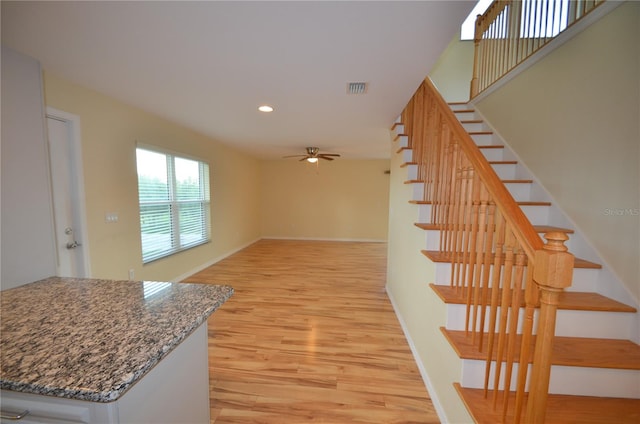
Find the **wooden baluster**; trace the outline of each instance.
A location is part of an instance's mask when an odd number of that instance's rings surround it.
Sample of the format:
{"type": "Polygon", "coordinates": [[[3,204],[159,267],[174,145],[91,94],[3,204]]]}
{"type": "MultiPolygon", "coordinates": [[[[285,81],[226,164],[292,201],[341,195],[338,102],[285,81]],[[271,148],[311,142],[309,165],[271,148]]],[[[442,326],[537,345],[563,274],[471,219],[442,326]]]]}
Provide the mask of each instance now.
{"type": "Polygon", "coordinates": [[[434,128],[438,127],[437,126],[438,115],[431,95],[428,95],[427,114],[425,133],[425,144],[423,161],[424,165],[423,169],[423,173],[425,180],[425,186],[423,194],[423,200],[427,201],[431,200],[433,189],[433,169],[435,160],[432,153],[435,149],[436,137],[434,128]]]}
{"type": "MultiPolygon", "coordinates": [[[[482,286],[482,279],[485,273],[484,264],[484,257],[488,248],[486,246],[488,234],[486,225],[487,215],[488,194],[484,185],[480,183],[479,206],[478,210],[476,236],[475,263],[473,305],[472,316],[472,321],[471,328],[473,329],[472,340],[475,344],[476,339],[481,340],[483,331],[483,327],[478,327],[478,319],[480,314],[480,310],[484,308],[482,286]]],[[[477,345],[480,352],[482,346],[477,345]]]]}
{"type": "MultiPolygon", "coordinates": [[[[470,328],[472,303],[475,292],[475,287],[477,271],[477,246],[479,233],[478,222],[479,224],[480,199],[480,181],[475,172],[472,181],[472,194],[471,205],[468,228],[469,234],[468,252],[465,255],[467,271],[467,285],[468,287],[466,303],[465,330],[468,334],[470,328]]],[[[476,330],[473,328],[472,333],[476,330]]]]}
{"type": "Polygon", "coordinates": [[[457,258],[457,252],[460,246],[461,230],[461,214],[462,207],[461,200],[463,197],[464,184],[463,171],[461,164],[457,164],[455,171],[455,186],[454,193],[455,197],[454,204],[454,208],[452,224],[452,246],[450,252],[452,260],[451,271],[451,285],[457,287],[458,278],[457,277],[458,267],[455,261],[457,258]]]}
{"type": "MultiPolygon", "coordinates": [[[[419,87],[412,98],[413,109],[412,130],[412,150],[413,160],[416,162],[421,163],[424,158],[423,150],[425,145],[424,128],[424,106],[422,101],[425,88],[424,83],[419,86],[419,87]]],[[[419,166],[418,173],[418,178],[420,178],[421,171],[419,166]]]]}
{"type": "Polygon", "coordinates": [[[496,360],[493,390],[493,407],[496,408],[501,372],[501,368],[505,351],[507,335],[507,328],[509,309],[511,302],[512,289],[511,291],[515,243],[515,237],[510,229],[507,227],[505,239],[505,255],[501,287],[502,291],[502,295],[500,303],[500,312],[498,336],[498,343],[496,353],[496,360]]]}
{"type": "Polygon", "coordinates": [[[484,255],[482,279],[481,283],[482,287],[481,292],[481,298],[480,302],[482,306],[480,310],[480,320],[479,327],[481,330],[479,334],[478,347],[479,351],[483,351],[483,337],[485,325],[485,318],[488,305],[489,283],[492,270],[491,264],[493,257],[493,240],[495,233],[495,217],[496,209],[495,204],[490,199],[488,202],[486,232],[487,235],[484,250],[484,255]]]}
{"type": "Polygon", "coordinates": [[[444,154],[446,150],[446,144],[449,142],[450,132],[440,119],[437,132],[436,147],[437,151],[433,152],[435,161],[435,165],[433,173],[434,177],[433,196],[432,218],[432,222],[439,223],[442,204],[442,200],[441,195],[443,191],[443,170],[445,163],[444,154]]]}
{"type": "Polygon", "coordinates": [[[499,306],[500,285],[502,270],[503,251],[505,240],[505,223],[504,219],[498,210],[496,210],[496,230],[495,241],[496,239],[491,288],[491,301],[488,331],[489,338],[488,343],[484,387],[486,397],[488,393],[489,381],[493,354],[495,343],[495,336],[497,320],[497,313],[499,306]]]}
{"type": "Polygon", "coordinates": [[[458,143],[451,143],[448,148],[449,151],[446,169],[447,202],[446,213],[443,219],[441,230],[440,250],[444,252],[450,251],[452,244],[451,236],[452,232],[453,218],[455,210],[455,166],[457,161],[458,149],[458,143]]]}
{"type": "Polygon", "coordinates": [[[510,4],[511,32],[510,38],[513,40],[513,48],[510,67],[511,68],[515,67],[519,61],[519,54],[521,50],[521,25],[522,1],[512,1],[510,4]]]}
{"type": "Polygon", "coordinates": [[[473,277],[475,258],[475,251],[476,229],[478,208],[480,201],[478,194],[478,184],[476,184],[476,176],[472,167],[467,168],[467,176],[469,187],[467,194],[465,224],[464,228],[465,240],[463,244],[462,261],[462,274],[464,278],[466,290],[467,303],[467,310],[465,322],[465,331],[469,332],[469,308],[473,286],[473,277]]]}
{"type": "Polygon", "coordinates": [[[525,292],[525,301],[526,307],[522,331],[521,354],[520,354],[518,375],[516,393],[516,401],[514,411],[514,424],[518,424],[521,418],[524,402],[525,392],[528,370],[528,366],[523,366],[523,364],[528,364],[531,353],[531,343],[533,335],[534,315],[535,309],[538,304],[539,299],[538,292],[538,287],[533,283],[532,270],[532,265],[527,268],[525,292]]]}
{"type": "Polygon", "coordinates": [[[533,279],[540,289],[540,310],[534,357],[526,416],[527,423],[540,424],[544,422],[549,383],[551,364],[550,358],[553,347],[557,306],[560,293],[566,288],[570,286],[573,274],[574,256],[568,252],[564,243],[568,238],[565,233],[551,232],[544,235],[547,242],[542,250],[536,251],[535,256],[535,267],[533,271],[533,279]]]}
{"type": "Polygon", "coordinates": [[[526,256],[522,250],[518,247],[515,262],[515,269],[513,281],[513,286],[512,302],[510,308],[510,315],[508,335],[507,357],[504,382],[503,403],[503,411],[502,416],[504,422],[507,413],[509,393],[511,386],[511,378],[515,359],[517,332],[522,295],[524,269],[526,262],[526,256]]]}
{"type": "Polygon", "coordinates": [[[462,167],[460,173],[460,196],[458,200],[458,215],[456,225],[456,247],[452,254],[453,263],[452,277],[455,281],[455,286],[464,292],[464,265],[463,261],[466,250],[465,245],[466,220],[465,220],[469,202],[467,199],[471,192],[468,175],[469,171],[463,157],[462,167]]]}
{"type": "Polygon", "coordinates": [[[472,75],[472,79],[470,85],[470,99],[473,99],[479,92],[479,75],[480,65],[482,58],[480,48],[480,44],[482,37],[482,15],[477,15],[474,28],[474,57],[472,75]]]}

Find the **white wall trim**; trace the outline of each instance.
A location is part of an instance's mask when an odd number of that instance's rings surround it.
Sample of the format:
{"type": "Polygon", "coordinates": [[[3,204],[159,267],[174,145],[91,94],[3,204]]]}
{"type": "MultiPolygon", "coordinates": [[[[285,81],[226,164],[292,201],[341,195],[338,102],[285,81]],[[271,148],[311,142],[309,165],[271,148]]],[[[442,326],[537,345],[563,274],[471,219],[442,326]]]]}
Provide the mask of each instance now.
{"type": "Polygon", "coordinates": [[[189,271],[169,280],[171,282],[179,282],[191,276],[196,273],[201,271],[208,267],[213,265],[218,262],[236,253],[261,240],[261,238],[257,238],[239,247],[217,257],[209,261],[194,268],[189,271]]]}
{"type": "Polygon", "coordinates": [[[438,398],[435,388],[431,382],[418,353],[417,349],[411,338],[409,331],[400,313],[394,298],[389,289],[387,284],[385,288],[387,295],[391,303],[397,318],[400,324],[411,351],[424,383],[439,419],[443,423],[448,423],[449,421],[442,405],[438,398]]]}
{"type": "Polygon", "coordinates": [[[313,241],[325,241],[348,242],[364,242],[385,243],[388,241],[384,239],[377,239],[355,238],[328,238],[306,237],[287,237],[269,236],[265,236],[260,239],[281,240],[290,240],[313,241]]]}

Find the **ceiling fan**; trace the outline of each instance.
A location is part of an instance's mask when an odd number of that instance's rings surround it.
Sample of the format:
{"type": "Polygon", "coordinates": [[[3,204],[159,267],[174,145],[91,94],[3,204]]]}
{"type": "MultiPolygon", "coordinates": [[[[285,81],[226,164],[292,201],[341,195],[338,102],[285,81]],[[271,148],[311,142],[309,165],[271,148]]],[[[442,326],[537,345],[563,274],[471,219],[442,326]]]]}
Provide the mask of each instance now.
{"type": "Polygon", "coordinates": [[[307,155],[296,155],[284,156],[283,158],[301,157],[300,161],[307,161],[311,163],[317,163],[318,159],[333,160],[337,157],[340,157],[340,154],[324,153],[320,153],[318,147],[306,147],[307,155]]]}

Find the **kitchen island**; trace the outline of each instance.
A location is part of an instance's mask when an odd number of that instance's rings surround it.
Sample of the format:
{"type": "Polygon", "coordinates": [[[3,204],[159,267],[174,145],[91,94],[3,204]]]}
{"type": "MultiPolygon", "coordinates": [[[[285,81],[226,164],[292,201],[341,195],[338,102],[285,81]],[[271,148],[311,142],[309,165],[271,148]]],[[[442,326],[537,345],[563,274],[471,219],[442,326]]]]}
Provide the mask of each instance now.
{"type": "Polygon", "coordinates": [[[55,277],[0,292],[2,306],[0,314],[0,373],[1,405],[4,415],[16,415],[29,411],[20,422],[157,423],[209,423],[207,318],[233,294],[232,287],[219,285],[61,278],[55,277]]]}

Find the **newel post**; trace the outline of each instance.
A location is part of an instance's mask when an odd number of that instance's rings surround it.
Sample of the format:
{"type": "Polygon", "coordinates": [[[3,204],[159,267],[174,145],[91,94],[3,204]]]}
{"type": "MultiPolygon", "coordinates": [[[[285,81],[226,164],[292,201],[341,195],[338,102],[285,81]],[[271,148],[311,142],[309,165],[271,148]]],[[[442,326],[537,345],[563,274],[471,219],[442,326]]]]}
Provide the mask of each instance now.
{"type": "Polygon", "coordinates": [[[477,15],[475,23],[474,32],[474,58],[472,74],[472,79],[470,85],[470,99],[473,99],[478,93],[479,89],[478,87],[479,83],[478,76],[479,78],[480,46],[480,42],[482,38],[481,19],[482,15],[477,15]]]}
{"type": "Polygon", "coordinates": [[[559,232],[549,232],[544,235],[547,242],[543,249],[536,251],[533,275],[533,279],[539,289],[540,311],[529,394],[527,405],[526,423],[544,423],[551,367],[551,355],[555,332],[556,314],[559,297],[563,290],[571,285],[574,262],[574,256],[568,252],[564,242],[569,239],[566,234],[559,232]]]}

